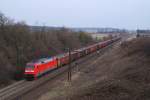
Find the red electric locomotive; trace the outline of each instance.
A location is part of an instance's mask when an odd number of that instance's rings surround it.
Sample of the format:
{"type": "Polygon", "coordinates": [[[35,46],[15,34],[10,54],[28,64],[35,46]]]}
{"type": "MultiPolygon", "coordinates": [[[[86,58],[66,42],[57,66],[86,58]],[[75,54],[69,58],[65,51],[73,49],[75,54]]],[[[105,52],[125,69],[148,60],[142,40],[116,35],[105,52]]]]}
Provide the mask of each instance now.
{"type": "Polygon", "coordinates": [[[41,75],[53,69],[57,68],[57,58],[56,57],[53,57],[49,58],[44,58],[30,62],[26,64],[25,71],[25,78],[29,79],[30,78],[36,78],[41,75]]]}

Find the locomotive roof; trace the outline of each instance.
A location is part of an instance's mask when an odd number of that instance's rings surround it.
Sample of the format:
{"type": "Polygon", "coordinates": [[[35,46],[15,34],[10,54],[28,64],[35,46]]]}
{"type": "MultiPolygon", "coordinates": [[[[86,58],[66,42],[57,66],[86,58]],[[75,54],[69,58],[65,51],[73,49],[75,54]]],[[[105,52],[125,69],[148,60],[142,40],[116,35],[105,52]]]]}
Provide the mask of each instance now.
{"type": "Polygon", "coordinates": [[[54,57],[49,57],[47,58],[43,58],[31,61],[32,62],[30,62],[26,64],[32,65],[37,64],[46,63],[52,60],[54,57]]]}

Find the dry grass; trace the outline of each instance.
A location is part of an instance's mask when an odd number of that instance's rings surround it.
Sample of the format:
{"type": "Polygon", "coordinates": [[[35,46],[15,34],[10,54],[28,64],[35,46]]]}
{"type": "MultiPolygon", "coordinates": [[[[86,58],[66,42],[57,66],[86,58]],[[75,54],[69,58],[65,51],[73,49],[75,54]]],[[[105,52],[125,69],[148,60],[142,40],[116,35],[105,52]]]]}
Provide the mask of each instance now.
{"type": "Polygon", "coordinates": [[[122,43],[121,47],[113,52],[112,54],[106,56],[103,60],[99,61],[99,68],[103,70],[100,71],[103,71],[103,76],[104,74],[109,77],[106,80],[102,81],[100,81],[92,86],[90,87],[92,88],[85,89],[85,91],[80,93],[80,95],[76,95],[70,100],[150,100],[150,94],[149,96],[150,88],[150,66],[149,68],[150,62],[150,42],[149,38],[137,38],[139,39],[134,39],[134,40],[122,43]]]}

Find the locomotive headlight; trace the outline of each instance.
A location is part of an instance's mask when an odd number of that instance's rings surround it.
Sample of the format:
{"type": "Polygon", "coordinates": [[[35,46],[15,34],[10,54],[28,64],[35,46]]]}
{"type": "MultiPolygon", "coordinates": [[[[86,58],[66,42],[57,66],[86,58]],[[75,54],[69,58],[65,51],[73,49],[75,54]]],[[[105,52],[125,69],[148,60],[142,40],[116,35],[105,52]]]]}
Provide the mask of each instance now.
{"type": "Polygon", "coordinates": [[[34,72],[34,70],[25,70],[25,72],[34,72]]]}

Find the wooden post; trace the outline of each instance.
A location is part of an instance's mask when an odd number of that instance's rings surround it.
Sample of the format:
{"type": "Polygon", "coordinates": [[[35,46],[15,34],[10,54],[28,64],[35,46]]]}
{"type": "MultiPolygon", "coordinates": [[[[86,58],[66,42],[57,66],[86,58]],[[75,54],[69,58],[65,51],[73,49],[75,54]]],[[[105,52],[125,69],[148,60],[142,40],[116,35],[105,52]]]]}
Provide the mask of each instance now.
{"type": "Polygon", "coordinates": [[[69,54],[69,58],[68,71],[68,81],[71,82],[71,51],[69,47],[68,49],[69,54]]]}

